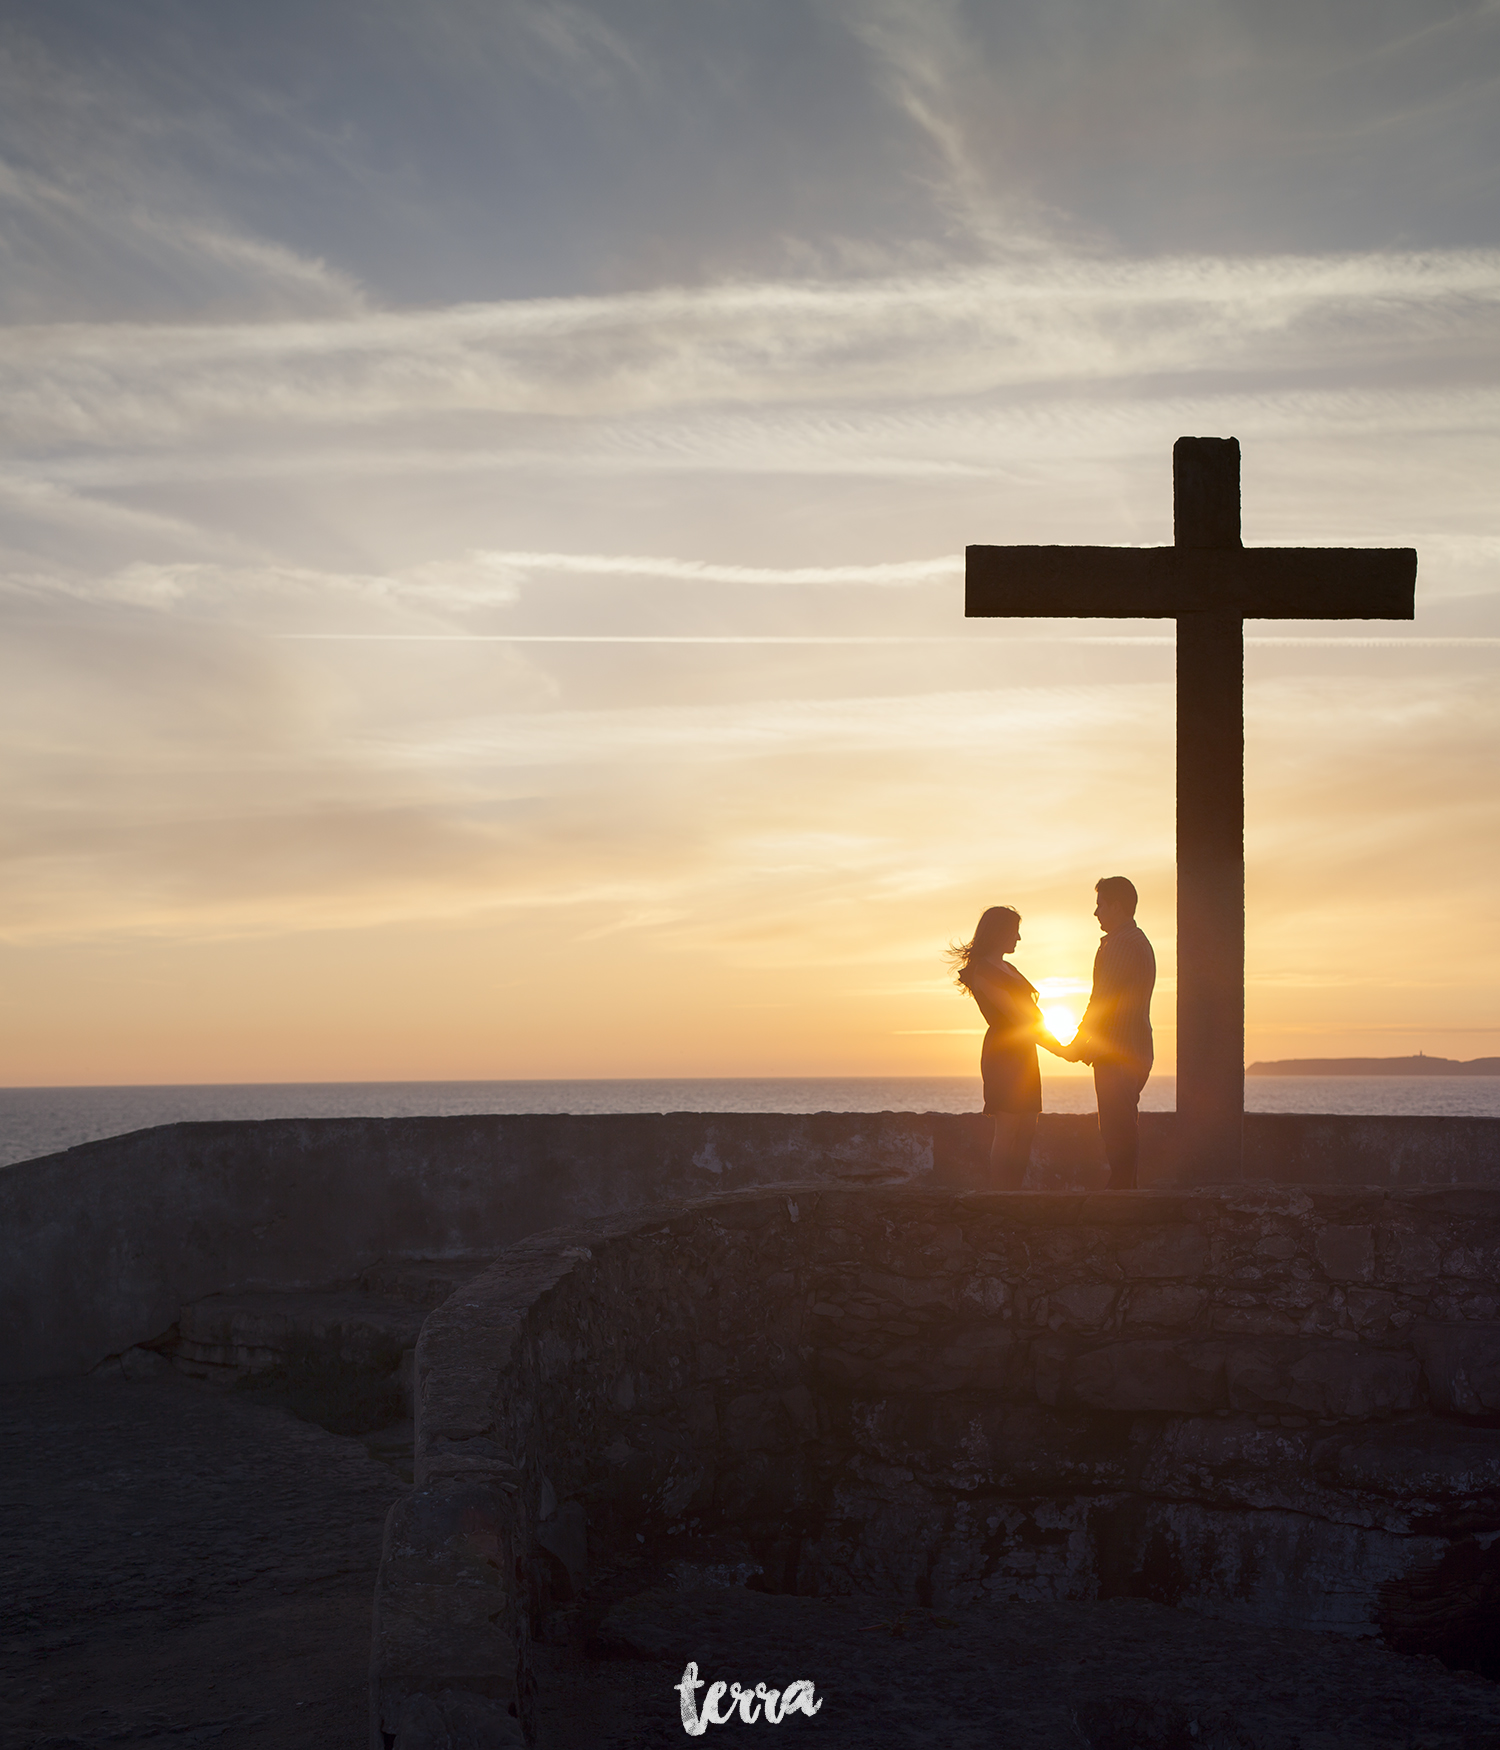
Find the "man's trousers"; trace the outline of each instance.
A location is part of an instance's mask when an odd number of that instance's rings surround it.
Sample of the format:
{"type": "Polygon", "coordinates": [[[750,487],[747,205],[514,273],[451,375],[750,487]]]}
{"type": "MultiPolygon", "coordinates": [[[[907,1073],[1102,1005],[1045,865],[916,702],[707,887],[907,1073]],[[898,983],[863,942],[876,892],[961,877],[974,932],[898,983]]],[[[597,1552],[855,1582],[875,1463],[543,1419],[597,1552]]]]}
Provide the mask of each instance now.
{"type": "Polygon", "coordinates": [[[1138,1106],[1140,1095],[1150,1071],[1149,1065],[1142,1069],[1139,1065],[1095,1063],[1094,1074],[1099,1128],[1111,1174],[1107,1189],[1118,1190],[1137,1188],[1138,1139],[1138,1106]]]}

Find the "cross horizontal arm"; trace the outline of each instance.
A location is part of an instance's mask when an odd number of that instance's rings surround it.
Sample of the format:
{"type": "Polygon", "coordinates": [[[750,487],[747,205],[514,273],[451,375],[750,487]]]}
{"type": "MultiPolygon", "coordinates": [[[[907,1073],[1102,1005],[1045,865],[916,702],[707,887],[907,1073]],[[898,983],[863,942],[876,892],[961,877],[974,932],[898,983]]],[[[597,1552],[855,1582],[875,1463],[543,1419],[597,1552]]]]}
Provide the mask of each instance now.
{"type": "Polygon", "coordinates": [[[966,551],[966,617],[1173,618],[1200,611],[1229,611],[1249,619],[1413,619],[1417,556],[1414,549],[1111,547],[1059,546],[969,546],[966,551]]]}

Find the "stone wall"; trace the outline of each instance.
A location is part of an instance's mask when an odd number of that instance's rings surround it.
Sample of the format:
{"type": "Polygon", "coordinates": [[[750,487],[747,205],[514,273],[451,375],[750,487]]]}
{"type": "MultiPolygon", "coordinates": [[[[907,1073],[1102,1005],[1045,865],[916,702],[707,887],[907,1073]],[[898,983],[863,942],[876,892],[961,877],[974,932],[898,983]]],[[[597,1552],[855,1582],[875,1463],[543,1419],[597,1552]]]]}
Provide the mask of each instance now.
{"type": "MultiPolygon", "coordinates": [[[[701,1114],[316,1120],[174,1125],[115,1138],[0,1170],[0,1380],[78,1371],[164,1333],[185,1303],[242,1289],[319,1287],[353,1280],[381,1260],[487,1258],[525,1234],[623,1209],[788,1179],[982,1184],[988,1123],[978,1115],[886,1114],[701,1114]]],[[[1402,1185],[1500,1182],[1500,1120],[1250,1117],[1246,1126],[1246,1175],[1280,1182],[1402,1185]]],[[[1041,1121],[1029,1185],[1036,1190],[1098,1186],[1104,1176],[1093,1118],[1047,1114],[1041,1121]]],[[[1148,1115],[1143,1122],[1143,1183],[1171,1174],[1171,1115],[1148,1115]]]]}
{"type": "Polygon", "coordinates": [[[183,1123],[135,1133],[0,1170],[0,1380],[78,1372],[169,1330],[182,1306],[209,1295],[258,1288],[311,1288],[352,1281],[381,1260],[488,1258],[526,1234],[607,1212],[789,1177],[903,1178],[931,1169],[932,1139],[921,1118],[901,1114],[858,1117],[541,1116],[183,1123]]]}
{"type": "Polygon", "coordinates": [[[615,1549],[644,1550],[681,1567],[716,1566],[775,1592],[879,1592],[935,1607],[982,1599],[1062,1600],[1134,1595],[1257,1623],[1314,1626],[1473,1663],[1492,1648],[1500,1590],[1500,1194],[1490,1191],[1347,1192],[1274,1188],[1105,1195],[1017,1195],[816,1184],[719,1197],[658,1214],[532,1236],[430,1315],[418,1347],[416,1489],[391,1514],[376,1610],[373,1712],[376,1750],[397,1740],[404,1710],[473,1694],[527,1710],[526,1646],[534,1623],[615,1549]]]}

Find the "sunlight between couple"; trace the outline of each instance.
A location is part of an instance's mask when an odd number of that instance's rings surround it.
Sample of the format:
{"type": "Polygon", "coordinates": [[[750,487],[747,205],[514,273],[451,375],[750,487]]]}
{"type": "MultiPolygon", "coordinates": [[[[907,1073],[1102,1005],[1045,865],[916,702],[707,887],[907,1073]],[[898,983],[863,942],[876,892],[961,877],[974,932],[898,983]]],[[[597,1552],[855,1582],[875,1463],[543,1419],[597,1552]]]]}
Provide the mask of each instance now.
{"type": "Polygon", "coordinates": [[[981,915],[971,942],[950,949],[959,986],[973,996],[988,1026],[980,1055],[986,1113],[995,1117],[991,1162],[997,1190],[1022,1189],[1042,1100],[1036,1046],[1040,1044],[1060,1058],[1093,1066],[1099,1126],[1110,1171],[1108,1190],[1137,1188],[1137,1103],[1154,1061],[1149,1009],[1157,971],[1151,944],[1135,922],[1137,891],[1127,878],[1113,875],[1097,882],[1095,915],[1104,934],[1095,958],[1090,1001],[1072,1043],[1063,1046],[1047,1028],[1039,1011],[1036,988],[1006,959],[1020,940],[1020,914],[1009,906],[990,907],[981,915]]]}

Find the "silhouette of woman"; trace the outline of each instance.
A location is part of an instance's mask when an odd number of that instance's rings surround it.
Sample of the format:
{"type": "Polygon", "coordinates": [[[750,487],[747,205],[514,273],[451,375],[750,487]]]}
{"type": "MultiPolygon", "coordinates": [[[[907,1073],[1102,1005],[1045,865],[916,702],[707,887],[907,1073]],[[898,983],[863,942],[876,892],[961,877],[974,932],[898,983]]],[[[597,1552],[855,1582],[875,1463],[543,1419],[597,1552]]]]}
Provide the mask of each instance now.
{"type": "Polygon", "coordinates": [[[1008,906],[988,908],[980,917],[971,942],[949,950],[959,986],[974,998],[988,1026],[980,1057],[986,1112],[995,1119],[990,1159],[997,1189],[1020,1190],[1028,1167],[1036,1122],[1042,1103],[1036,1048],[1038,1043],[1062,1057],[1067,1051],[1046,1028],[1039,1011],[1035,987],[1005,959],[1020,941],[1020,914],[1008,906]]]}

